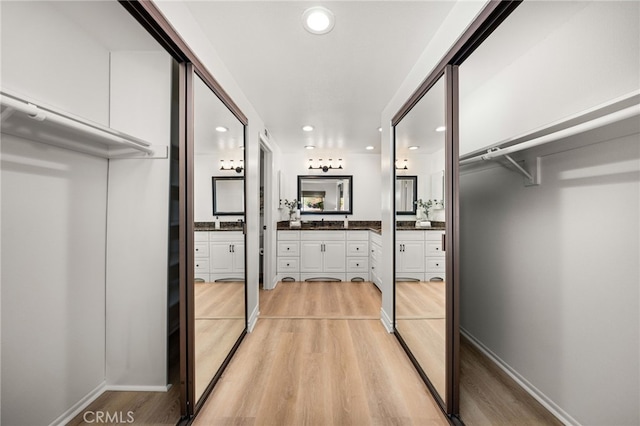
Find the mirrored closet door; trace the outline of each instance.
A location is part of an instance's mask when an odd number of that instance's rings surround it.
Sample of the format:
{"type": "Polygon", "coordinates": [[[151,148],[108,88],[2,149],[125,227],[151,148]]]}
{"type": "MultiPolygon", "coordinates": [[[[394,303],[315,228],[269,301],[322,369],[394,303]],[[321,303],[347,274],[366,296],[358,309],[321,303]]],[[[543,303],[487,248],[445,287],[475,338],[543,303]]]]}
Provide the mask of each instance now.
{"type": "Polygon", "coordinates": [[[447,387],[446,327],[447,319],[446,305],[447,291],[445,236],[446,211],[448,204],[444,197],[444,173],[446,156],[445,143],[445,77],[441,77],[395,126],[396,180],[395,285],[395,309],[396,331],[410,350],[416,362],[440,398],[444,401],[447,387]],[[407,183],[411,183],[411,191],[407,190],[407,183]]]}
{"type": "Polygon", "coordinates": [[[193,233],[193,280],[187,285],[192,285],[192,339],[190,343],[193,373],[192,392],[194,404],[200,405],[215,383],[227,358],[245,332],[245,243],[244,224],[245,220],[244,141],[245,126],[231,111],[202,78],[193,74],[193,124],[192,177],[193,201],[192,205],[193,233]]]}

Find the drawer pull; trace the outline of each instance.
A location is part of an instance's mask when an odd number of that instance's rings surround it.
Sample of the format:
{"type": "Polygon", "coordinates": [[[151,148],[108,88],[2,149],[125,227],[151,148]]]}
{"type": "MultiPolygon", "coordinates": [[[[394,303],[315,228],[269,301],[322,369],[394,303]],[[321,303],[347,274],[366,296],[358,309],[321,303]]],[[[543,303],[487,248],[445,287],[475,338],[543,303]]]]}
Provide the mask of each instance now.
{"type": "Polygon", "coordinates": [[[290,266],[289,262],[288,264],[287,262],[286,266],[290,266]]]}

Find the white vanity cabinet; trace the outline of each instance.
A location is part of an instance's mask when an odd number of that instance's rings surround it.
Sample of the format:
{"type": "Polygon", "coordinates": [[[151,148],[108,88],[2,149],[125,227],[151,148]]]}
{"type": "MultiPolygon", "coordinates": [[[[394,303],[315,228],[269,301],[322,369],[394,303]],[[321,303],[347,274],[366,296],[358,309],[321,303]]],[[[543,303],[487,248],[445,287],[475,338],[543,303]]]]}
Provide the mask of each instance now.
{"type": "Polygon", "coordinates": [[[319,279],[323,279],[345,281],[346,277],[345,273],[346,269],[346,239],[345,231],[300,231],[300,269],[302,281],[319,279]]]}
{"type": "Polygon", "coordinates": [[[369,231],[346,231],[346,254],[347,270],[346,280],[357,282],[370,280],[369,275],[369,231]]]}
{"type": "Polygon", "coordinates": [[[206,282],[211,282],[229,280],[244,280],[244,234],[240,231],[196,231],[194,239],[194,253],[195,275],[195,279],[202,279],[206,282]]]}
{"type": "Polygon", "coordinates": [[[423,281],[425,274],[425,231],[397,231],[396,236],[396,278],[399,279],[403,278],[412,279],[423,281]]]}
{"type": "Polygon", "coordinates": [[[445,264],[446,256],[442,246],[444,231],[425,231],[425,242],[426,252],[425,263],[426,267],[425,272],[425,281],[445,281],[445,264]]]}
{"type": "Polygon", "coordinates": [[[287,281],[300,281],[300,231],[295,230],[291,231],[286,231],[282,230],[277,232],[277,267],[278,281],[282,280],[287,281]]]}
{"type": "Polygon", "coordinates": [[[370,254],[369,258],[370,266],[370,279],[379,289],[381,286],[380,269],[379,264],[381,256],[382,250],[382,236],[370,230],[370,254]]]}

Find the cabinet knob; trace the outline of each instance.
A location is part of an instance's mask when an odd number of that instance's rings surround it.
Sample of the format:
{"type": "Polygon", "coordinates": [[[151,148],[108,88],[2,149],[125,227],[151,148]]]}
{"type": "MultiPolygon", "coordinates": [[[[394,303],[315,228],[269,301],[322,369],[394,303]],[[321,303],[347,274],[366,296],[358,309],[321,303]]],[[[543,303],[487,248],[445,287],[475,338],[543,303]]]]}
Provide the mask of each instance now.
{"type": "Polygon", "coordinates": [[[290,266],[289,262],[288,264],[287,262],[286,266],[290,266]]]}
{"type": "Polygon", "coordinates": [[[199,251],[200,250],[196,248],[195,251],[199,251]]]}
{"type": "Polygon", "coordinates": [[[359,247],[356,247],[357,252],[359,249],[359,247]]]}

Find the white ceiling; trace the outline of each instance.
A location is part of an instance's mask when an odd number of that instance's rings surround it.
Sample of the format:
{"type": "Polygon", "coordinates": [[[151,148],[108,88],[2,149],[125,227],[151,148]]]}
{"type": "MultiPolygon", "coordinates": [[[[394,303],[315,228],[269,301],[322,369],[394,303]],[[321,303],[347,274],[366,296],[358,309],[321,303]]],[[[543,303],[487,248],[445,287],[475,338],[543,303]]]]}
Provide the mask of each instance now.
{"type": "Polygon", "coordinates": [[[319,3],[300,1],[187,1],[188,7],[248,99],[265,122],[267,128],[284,152],[299,152],[306,145],[316,145],[316,152],[380,153],[380,134],[377,129],[380,125],[381,113],[453,6],[454,1],[326,1],[319,3]],[[336,16],[335,28],[328,34],[320,36],[310,34],[303,29],[301,18],[306,8],[317,5],[327,6],[336,16]],[[312,124],[316,129],[309,133],[303,132],[301,126],[312,124]],[[374,145],[375,151],[365,151],[366,145],[374,145]]]}

